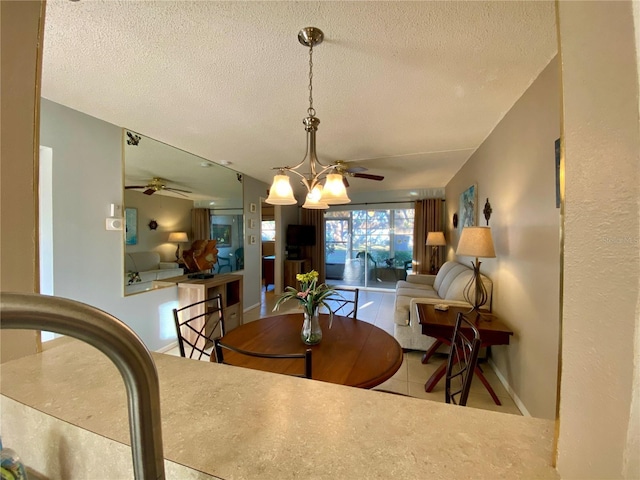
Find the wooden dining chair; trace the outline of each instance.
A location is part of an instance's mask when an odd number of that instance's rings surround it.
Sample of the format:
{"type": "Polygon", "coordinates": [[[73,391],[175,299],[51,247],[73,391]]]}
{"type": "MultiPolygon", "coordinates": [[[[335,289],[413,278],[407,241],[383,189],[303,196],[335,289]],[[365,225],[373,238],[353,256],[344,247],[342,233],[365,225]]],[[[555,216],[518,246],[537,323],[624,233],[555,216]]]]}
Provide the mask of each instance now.
{"type": "MultiPolygon", "coordinates": [[[[356,319],[357,315],[359,292],[359,288],[344,288],[340,287],[338,288],[334,288],[335,293],[331,295],[325,300],[329,305],[334,314],[342,316],[356,319]]],[[[320,311],[322,313],[327,313],[323,307],[320,311]]]]}
{"type": "Polygon", "coordinates": [[[463,313],[458,313],[457,315],[446,368],[445,379],[445,399],[446,403],[451,403],[463,406],[466,406],[470,389],[477,363],[481,341],[479,332],[475,325],[466,318],[463,313]]]}
{"type": "Polygon", "coordinates": [[[177,309],[173,309],[173,313],[177,334],[180,356],[187,358],[193,358],[197,355],[198,361],[204,357],[210,358],[214,345],[214,339],[224,335],[224,320],[221,295],[219,294],[205,300],[199,301],[177,309]]]}
{"type": "Polygon", "coordinates": [[[275,361],[289,359],[300,359],[304,360],[304,374],[291,374],[295,376],[312,379],[312,350],[308,349],[303,353],[281,354],[272,354],[245,350],[224,343],[219,337],[214,340],[214,357],[211,357],[211,361],[215,360],[218,363],[225,363],[223,350],[228,350],[243,355],[274,360],[275,361]]]}

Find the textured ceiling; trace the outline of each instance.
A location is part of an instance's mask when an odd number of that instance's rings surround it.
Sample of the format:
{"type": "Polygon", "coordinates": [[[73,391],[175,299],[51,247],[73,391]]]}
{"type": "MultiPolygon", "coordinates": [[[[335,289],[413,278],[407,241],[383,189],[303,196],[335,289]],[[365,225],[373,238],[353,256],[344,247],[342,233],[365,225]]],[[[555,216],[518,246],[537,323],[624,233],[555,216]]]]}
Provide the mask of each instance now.
{"type": "Polygon", "coordinates": [[[553,1],[452,2],[332,2],[92,1],[49,0],[47,4],[42,93],[44,97],[114,124],[131,129],[218,163],[227,160],[234,169],[269,183],[275,166],[297,164],[304,157],[306,142],[303,121],[308,105],[308,49],[298,43],[297,34],[302,27],[314,26],[324,30],[325,41],[314,49],[314,106],[321,121],[317,136],[317,154],[322,163],[343,160],[368,168],[370,173],[386,176],[384,182],[350,178],[350,193],[377,190],[417,191],[444,187],[557,52],[553,1]]]}

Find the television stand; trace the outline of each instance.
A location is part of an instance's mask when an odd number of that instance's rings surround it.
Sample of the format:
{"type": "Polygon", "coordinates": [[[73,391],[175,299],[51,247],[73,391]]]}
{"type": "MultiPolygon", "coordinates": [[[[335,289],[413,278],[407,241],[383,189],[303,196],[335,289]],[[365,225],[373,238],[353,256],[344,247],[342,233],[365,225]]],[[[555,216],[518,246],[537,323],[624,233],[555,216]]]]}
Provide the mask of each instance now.
{"type": "Polygon", "coordinates": [[[290,260],[303,260],[302,256],[301,248],[298,246],[287,246],[287,259],[290,260]]]}

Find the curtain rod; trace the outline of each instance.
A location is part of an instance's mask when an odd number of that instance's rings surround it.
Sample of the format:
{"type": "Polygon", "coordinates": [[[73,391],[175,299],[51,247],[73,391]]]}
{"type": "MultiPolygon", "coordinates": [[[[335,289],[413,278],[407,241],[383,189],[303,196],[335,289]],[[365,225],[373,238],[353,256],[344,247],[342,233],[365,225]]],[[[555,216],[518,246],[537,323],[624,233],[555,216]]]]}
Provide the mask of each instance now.
{"type": "MultiPolygon", "coordinates": [[[[394,201],[373,202],[369,203],[365,202],[366,203],[353,203],[345,204],[345,206],[351,206],[370,205],[391,204],[399,204],[414,203],[415,201],[424,200],[428,200],[426,199],[420,199],[416,200],[394,201]]],[[[440,199],[444,202],[445,200],[444,198],[440,199]]]]}

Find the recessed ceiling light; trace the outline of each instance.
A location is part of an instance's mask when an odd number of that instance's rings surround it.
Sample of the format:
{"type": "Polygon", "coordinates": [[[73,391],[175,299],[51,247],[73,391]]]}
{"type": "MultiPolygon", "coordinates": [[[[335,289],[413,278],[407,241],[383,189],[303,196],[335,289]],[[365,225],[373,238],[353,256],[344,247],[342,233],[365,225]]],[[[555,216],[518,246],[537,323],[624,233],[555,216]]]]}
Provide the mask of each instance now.
{"type": "Polygon", "coordinates": [[[219,162],[223,165],[230,165],[233,163],[230,161],[226,160],[222,160],[219,162]]]}
{"type": "Polygon", "coordinates": [[[210,207],[211,206],[216,204],[214,203],[216,202],[213,201],[209,202],[210,207]]]}
{"type": "Polygon", "coordinates": [[[417,196],[418,194],[418,192],[412,191],[408,193],[410,194],[408,195],[413,196],[417,196]]]}
{"type": "Polygon", "coordinates": [[[211,163],[207,161],[204,161],[200,163],[200,166],[204,168],[208,168],[212,166],[212,164],[211,163]]]}

